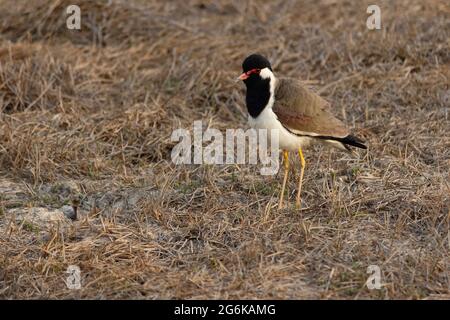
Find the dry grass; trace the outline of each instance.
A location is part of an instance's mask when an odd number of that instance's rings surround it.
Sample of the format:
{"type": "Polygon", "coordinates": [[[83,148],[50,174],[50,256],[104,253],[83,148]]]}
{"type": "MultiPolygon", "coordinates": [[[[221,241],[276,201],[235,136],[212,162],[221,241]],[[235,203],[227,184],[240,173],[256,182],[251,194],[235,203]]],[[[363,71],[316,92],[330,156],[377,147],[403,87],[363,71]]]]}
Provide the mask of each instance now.
{"type": "MultiPolygon", "coordinates": [[[[367,1],[335,1],[331,0],[258,2],[189,0],[173,2],[159,1],[81,1],[82,31],[66,30],[64,8],[74,1],[32,1],[0,0],[0,247],[0,298],[258,298],[292,299],[299,298],[361,298],[449,298],[450,119],[448,114],[450,95],[450,8],[445,0],[377,1],[382,10],[382,31],[370,31],[365,28],[367,1]],[[369,143],[369,151],[354,159],[340,152],[319,149],[306,150],[307,165],[303,193],[306,209],[299,212],[292,207],[278,212],[276,205],[281,177],[262,177],[257,166],[235,165],[211,166],[175,166],[170,160],[170,134],[176,127],[190,128],[196,119],[221,130],[246,126],[243,86],[233,83],[245,55],[261,51],[273,61],[276,73],[305,79],[336,105],[335,112],[369,143]],[[28,221],[26,213],[36,206],[56,210],[76,197],[81,199],[80,220],[51,223],[28,221]],[[65,287],[66,267],[73,264],[82,268],[82,290],[70,290],[65,287]],[[373,264],[381,266],[383,287],[379,291],[366,289],[367,266],[373,264]]],[[[294,202],[296,179],[289,180],[290,202],[294,202]]]]}

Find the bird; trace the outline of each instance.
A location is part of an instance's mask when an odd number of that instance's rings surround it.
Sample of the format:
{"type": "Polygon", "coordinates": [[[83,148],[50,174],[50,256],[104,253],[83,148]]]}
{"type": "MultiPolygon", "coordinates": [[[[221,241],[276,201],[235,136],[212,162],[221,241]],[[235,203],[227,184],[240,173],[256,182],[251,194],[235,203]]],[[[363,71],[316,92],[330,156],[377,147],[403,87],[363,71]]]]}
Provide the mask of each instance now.
{"type": "Polygon", "coordinates": [[[316,143],[350,152],[352,147],[368,149],[363,140],[351,134],[346,125],[331,113],[331,104],[303,84],[299,79],[275,76],[269,60],[260,54],[250,54],[242,63],[243,73],[235,80],[244,82],[246,86],[246,105],[248,113],[248,122],[251,127],[257,129],[278,130],[279,142],[279,147],[282,151],[284,160],[284,176],[278,205],[279,209],[283,208],[283,200],[289,172],[289,152],[297,152],[300,160],[300,173],[296,198],[296,207],[301,209],[301,194],[304,172],[306,164],[303,153],[303,149],[316,143]]]}

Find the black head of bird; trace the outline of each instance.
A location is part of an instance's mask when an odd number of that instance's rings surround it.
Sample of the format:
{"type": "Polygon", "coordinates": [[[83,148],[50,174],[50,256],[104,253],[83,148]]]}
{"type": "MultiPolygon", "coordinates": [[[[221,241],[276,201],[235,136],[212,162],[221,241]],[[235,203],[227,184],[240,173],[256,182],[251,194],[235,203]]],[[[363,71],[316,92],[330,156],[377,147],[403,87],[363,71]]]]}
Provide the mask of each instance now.
{"type": "Polygon", "coordinates": [[[245,59],[242,65],[243,73],[236,80],[243,80],[246,84],[250,84],[254,81],[257,81],[264,77],[264,72],[267,70],[272,72],[271,64],[264,56],[257,54],[252,54],[245,59]]]}
{"type": "Polygon", "coordinates": [[[249,114],[253,117],[258,116],[268,103],[271,95],[270,90],[274,86],[276,79],[272,71],[271,63],[264,56],[257,54],[252,54],[245,59],[242,65],[243,72],[237,79],[237,81],[242,80],[245,84],[247,89],[246,96],[246,103],[249,114]]]}

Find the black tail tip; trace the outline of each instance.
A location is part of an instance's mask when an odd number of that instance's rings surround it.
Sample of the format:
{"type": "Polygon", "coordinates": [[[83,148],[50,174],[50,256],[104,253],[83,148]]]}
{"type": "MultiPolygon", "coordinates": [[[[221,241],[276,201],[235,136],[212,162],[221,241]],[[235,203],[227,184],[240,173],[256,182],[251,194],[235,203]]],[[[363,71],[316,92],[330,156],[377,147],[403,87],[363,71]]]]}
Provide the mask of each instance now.
{"type": "Polygon", "coordinates": [[[367,147],[364,143],[364,141],[357,137],[352,135],[348,135],[340,141],[340,143],[341,141],[348,150],[348,146],[351,146],[363,149],[367,149],[367,147]]]}

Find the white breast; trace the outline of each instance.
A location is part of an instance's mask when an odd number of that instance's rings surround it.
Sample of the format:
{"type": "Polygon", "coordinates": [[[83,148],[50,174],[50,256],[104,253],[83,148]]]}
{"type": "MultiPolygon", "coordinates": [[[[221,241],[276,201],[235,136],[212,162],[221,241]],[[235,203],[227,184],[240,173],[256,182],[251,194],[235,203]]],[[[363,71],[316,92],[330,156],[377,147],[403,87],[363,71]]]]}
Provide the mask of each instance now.
{"type": "Polygon", "coordinates": [[[307,137],[301,137],[291,133],[287,130],[281,125],[272,109],[272,106],[268,106],[255,118],[249,116],[248,120],[249,124],[252,128],[259,129],[265,129],[269,130],[268,135],[270,138],[270,130],[278,130],[279,142],[279,148],[292,151],[298,151],[299,148],[308,146],[311,142],[311,138],[307,137]]]}

